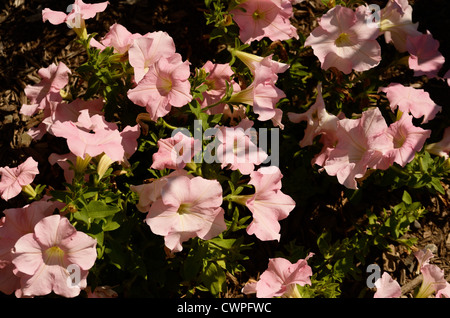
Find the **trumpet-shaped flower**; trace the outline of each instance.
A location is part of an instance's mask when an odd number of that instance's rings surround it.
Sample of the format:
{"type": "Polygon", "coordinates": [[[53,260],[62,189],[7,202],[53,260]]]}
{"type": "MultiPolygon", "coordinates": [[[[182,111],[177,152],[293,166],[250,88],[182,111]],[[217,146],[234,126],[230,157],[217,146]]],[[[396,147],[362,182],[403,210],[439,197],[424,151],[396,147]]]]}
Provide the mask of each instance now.
{"type": "Polygon", "coordinates": [[[357,183],[356,179],[364,176],[368,168],[383,169],[387,169],[393,161],[388,152],[392,149],[392,143],[389,138],[385,133],[388,127],[383,116],[378,108],[374,108],[363,112],[361,118],[357,119],[342,119],[337,122],[336,138],[337,142],[336,146],[330,149],[327,154],[327,158],[323,160],[323,167],[329,175],[336,176],[339,182],[348,188],[357,189],[357,183]]]}
{"type": "Polygon", "coordinates": [[[271,59],[265,58],[261,63],[257,64],[254,71],[254,79],[250,86],[232,95],[228,102],[231,103],[241,103],[253,106],[253,110],[258,116],[258,120],[263,121],[269,120],[277,116],[276,105],[279,100],[286,96],[282,90],[275,86],[278,77],[272,68],[271,59]]]}
{"type": "Polygon", "coordinates": [[[255,144],[256,140],[256,132],[250,128],[245,129],[239,125],[234,127],[226,127],[224,126],[220,127],[216,137],[218,142],[220,142],[216,149],[216,155],[218,160],[221,164],[222,168],[229,166],[231,170],[238,170],[243,174],[249,174],[254,171],[255,165],[259,165],[266,160],[268,156],[264,151],[255,144]]]}
{"type": "Polygon", "coordinates": [[[97,257],[96,246],[97,241],[84,233],[76,230],[70,223],[68,219],[59,215],[50,215],[42,219],[35,225],[33,233],[24,234],[14,245],[12,263],[16,266],[15,274],[20,277],[22,296],[39,296],[46,295],[52,292],[65,297],[74,297],[79,295],[81,289],[86,288],[86,280],[89,270],[94,264],[97,257]],[[76,266],[79,271],[78,281],[73,282],[70,276],[71,266],[76,266]]]}
{"type": "MultiPolygon", "coordinates": [[[[218,103],[225,95],[227,92],[227,85],[232,86],[234,92],[238,92],[240,88],[239,84],[231,79],[234,73],[229,64],[229,63],[222,64],[214,63],[208,61],[202,66],[202,70],[208,74],[205,80],[205,84],[207,85],[208,89],[202,93],[203,100],[200,101],[202,108],[218,103]]],[[[219,104],[207,110],[207,114],[208,113],[214,114],[223,112],[226,104],[219,104]]]]}
{"type": "Polygon", "coordinates": [[[337,126],[338,117],[327,112],[325,106],[324,101],[322,95],[322,89],[320,83],[317,88],[318,94],[315,102],[306,112],[298,114],[290,112],[288,116],[291,122],[297,123],[302,121],[306,121],[307,125],[303,139],[299,143],[301,147],[304,147],[313,144],[313,139],[317,136],[325,133],[334,134],[336,130],[337,126]]]}
{"type": "Polygon", "coordinates": [[[188,136],[181,132],[177,132],[173,137],[158,140],[158,151],[153,154],[153,162],[150,168],[161,170],[166,168],[169,169],[183,169],[192,159],[201,149],[200,141],[188,136]]]}
{"type": "Polygon", "coordinates": [[[438,77],[438,74],[445,62],[445,58],[439,51],[440,41],[435,40],[428,30],[427,33],[416,36],[408,36],[406,44],[406,47],[410,55],[408,62],[411,69],[414,70],[414,75],[419,76],[424,75],[430,78],[438,77]]]}
{"type": "Polygon", "coordinates": [[[413,159],[414,159],[415,153],[421,150],[427,138],[429,138],[431,134],[431,130],[425,130],[419,127],[414,126],[412,116],[408,114],[403,114],[399,120],[390,125],[386,132],[386,133],[392,140],[393,149],[389,151],[394,161],[403,167],[413,159]]]}
{"type": "Polygon", "coordinates": [[[438,112],[442,111],[442,107],[437,105],[430,97],[429,93],[422,89],[418,89],[411,87],[406,87],[398,83],[391,83],[386,87],[382,87],[378,90],[386,93],[386,96],[390,103],[390,107],[392,111],[398,108],[403,113],[411,113],[415,118],[419,118],[423,117],[422,123],[426,123],[434,118],[438,112]]]}
{"type": "Polygon", "coordinates": [[[210,239],[220,234],[227,228],[224,219],[224,210],[220,207],[222,203],[222,189],[220,183],[215,180],[208,180],[201,177],[189,178],[185,176],[177,176],[167,180],[167,183],[162,190],[161,198],[157,200],[152,204],[145,221],[150,227],[153,233],[164,236],[166,247],[172,251],[177,252],[182,250],[182,243],[194,237],[198,237],[205,240],[210,239]]]}
{"type": "Polygon", "coordinates": [[[283,176],[279,168],[274,166],[260,168],[250,174],[250,179],[249,184],[253,185],[255,189],[255,193],[246,201],[247,208],[252,212],[253,220],[247,228],[247,233],[250,235],[255,234],[257,238],[263,241],[274,240],[279,240],[281,227],[279,221],[287,218],[289,214],[295,207],[295,202],[292,198],[281,191],[281,180],[283,176]]]}
{"type": "Polygon", "coordinates": [[[417,29],[418,23],[412,23],[412,7],[409,5],[408,0],[390,0],[380,12],[380,19],[379,30],[384,36],[386,43],[392,43],[397,50],[402,53],[407,51],[407,47],[406,45],[408,36],[418,36],[422,34],[417,29]]]}
{"type": "Polygon", "coordinates": [[[147,112],[150,114],[151,119],[155,121],[159,118],[164,116],[169,113],[172,107],[181,107],[192,101],[192,96],[190,93],[190,84],[188,80],[190,75],[189,62],[187,61],[183,62],[181,56],[177,52],[169,57],[162,57],[150,66],[149,70],[135,88],[129,90],[127,95],[131,101],[140,106],[146,107],[147,112]]]}
{"type": "Polygon", "coordinates": [[[61,122],[57,122],[52,125],[52,131],[55,136],[66,138],[68,146],[72,153],[79,157],[84,159],[88,155],[94,157],[104,152],[114,161],[122,161],[124,157],[125,153],[122,143],[122,136],[118,129],[116,124],[106,122],[103,116],[97,115],[90,116],[88,110],[82,110],[76,123],[69,121],[61,122]]]}
{"type": "Polygon", "coordinates": [[[24,235],[33,232],[34,226],[43,218],[52,214],[56,207],[54,202],[42,201],[35,201],[21,208],[12,208],[4,210],[3,224],[0,227],[0,262],[3,266],[0,266],[0,291],[9,295],[20,288],[20,280],[13,272],[15,266],[11,263],[12,259],[12,255],[11,251],[18,239],[24,235]]]}
{"type": "Polygon", "coordinates": [[[178,176],[186,176],[192,179],[192,175],[187,173],[187,171],[183,169],[178,169],[165,176],[147,183],[139,185],[131,185],[130,188],[132,191],[137,193],[139,197],[139,200],[136,206],[139,211],[144,213],[148,213],[152,204],[156,201],[161,198],[162,190],[167,183],[169,179],[178,176]]]}
{"type": "Polygon", "coordinates": [[[384,272],[381,278],[380,278],[375,282],[375,286],[377,289],[374,295],[374,298],[399,298],[401,295],[401,288],[398,282],[391,277],[387,272],[384,272]]]}
{"type": "Polygon", "coordinates": [[[311,46],[315,54],[321,63],[322,68],[326,70],[331,67],[335,67],[344,73],[349,74],[352,70],[359,71],[365,71],[378,65],[381,60],[381,48],[376,39],[379,35],[378,29],[372,27],[366,21],[368,13],[366,6],[360,6],[355,10],[337,5],[321,17],[319,22],[319,26],[314,29],[305,41],[305,46],[311,46]]]}
{"type": "Polygon", "coordinates": [[[99,42],[92,38],[90,44],[91,46],[102,50],[106,47],[114,47],[114,52],[119,54],[123,54],[127,53],[135,38],[141,37],[139,33],[133,34],[129,31],[122,25],[115,22],[110,28],[103,38],[99,42]]]}
{"type": "Polygon", "coordinates": [[[437,266],[432,264],[427,264],[421,266],[420,270],[423,277],[423,281],[416,295],[416,298],[427,298],[433,294],[435,294],[442,290],[446,288],[448,283],[445,278],[445,274],[443,270],[437,266]]]}
{"type": "Polygon", "coordinates": [[[314,255],[311,253],[304,259],[300,259],[294,264],[283,258],[273,258],[269,259],[268,268],[261,275],[258,281],[256,282],[246,284],[243,289],[243,293],[248,294],[256,293],[256,298],[269,298],[278,297],[297,298],[302,296],[296,291],[297,285],[303,286],[307,285],[311,285],[311,280],[312,270],[306,261],[314,255]]]}
{"type": "Polygon", "coordinates": [[[133,39],[128,51],[130,64],[134,70],[134,79],[136,83],[139,83],[153,64],[157,62],[162,57],[169,57],[176,53],[175,44],[173,40],[166,32],[159,31],[157,32],[152,32],[140,37],[136,37],[133,39]]]}
{"type": "Polygon", "coordinates": [[[70,70],[64,63],[60,62],[57,65],[53,63],[46,68],[42,68],[37,72],[41,80],[38,84],[26,86],[24,91],[27,97],[30,101],[30,104],[23,104],[20,110],[20,113],[28,116],[32,116],[37,112],[51,106],[51,102],[58,102],[63,101],[59,91],[64,88],[68,83],[69,79],[70,70]]]}
{"type": "Polygon", "coordinates": [[[26,186],[32,183],[36,175],[39,174],[38,163],[30,156],[26,161],[22,163],[17,167],[10,168],[8,166],[0,168],[1,181],[0,182],[0,193],[2,198],[6,201],[18,195],[22,190],[26,186]]]}
{"type": "Polygon", "coordinates": [[[229,12],[233,15],[233,19],[239,27],[240,31],[239,36],[242,42],[247,43],[254,41],[258,41],[266,37],[273,41],[281,41],[293,38],[298,39],[298,35],[295,27],[291,24],[289,19],[292,15],[292,5],[290,1],[284,0],[246,0],[229,12]]]}
{"type": "Polygon", "coordinates": [[[64,12],[58,11],[54,11],[46,7],[42,12],[43,20],[44,23],[48,20],[51,24],[57,25],[65,22],[71,27],[80,27],[72,23],[78,19],[86,20],[95,17],[96,14],[104,11],[109,3],[108,1],[104,2],[91,4],[85,3],[81,0],[75,0],[74,4],[71,6],[71,10],[68,14],[64,12]]]}

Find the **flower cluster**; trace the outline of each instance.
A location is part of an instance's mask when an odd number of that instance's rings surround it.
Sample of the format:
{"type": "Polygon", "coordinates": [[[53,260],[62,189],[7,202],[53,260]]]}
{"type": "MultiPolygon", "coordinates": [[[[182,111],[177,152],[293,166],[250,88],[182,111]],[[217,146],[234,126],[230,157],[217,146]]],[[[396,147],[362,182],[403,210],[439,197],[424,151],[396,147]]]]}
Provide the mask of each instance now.
{"type": "MultiPolygon", "coordinates": [[[[428,31],[422,35],[412,21],[412,9],[407,0],[390,0],[374,22],[369,6],[346,7],[334,5],[318,19],[318,26],[303,40],[293,22],[295,5],[304,5],[303,1],[283,0],[205,1],[211,19],[217,28],[211,40],[224,41],[219,52],[227,58],[211,58],[197,66],[177,51],[174,39],[165,31],[132,34],[124,25],[115,22],[103,36],[88,33],[85,21],[106,10],[110,2],[91,4],[76,0],[67,13],[44,9],[41,18],[55,25],[65,23],[77,34],[76,42],[87,51],[87,61],[73,71],[61,61],[39,69],[40,82],[24,87],[28,103],[21,106],[20,113],[25,116],[40,116],[41,122],[27,131],[35,143],[49,135],[66,147],[50,155],[46,163],[65,177],[59,189],[33,184],[39,172],[37,161],[30,157],[15,167],[0,167],[0,196],[6,201],[25,193],[26,206],[4,210],[0,225],[0,291],[20,297],[44,296],[53,293],[66,297],[76,297],[84,291],[85,297],[117,297],[119,292],[133,294],[134,283],[144,290],[177,285],[185,295],[208,290],[215,296],[221,295],[226,279],[245,269],[240,262],[249,259],[242,253],[254,243],[284,244],[283,223],[302,209],[297,200],[310,185],[288,169],[300,157],[284,158],[280,166],[276,160],[282,142],[306,151],[311,147],[320,151],[308,157],[309,164],[299,170],[324,171],[346,188],[356,190],[370,172],[406,168],[421,151],[448,159],[450,130],[446,128],[441,141],[431,142],[432,132],[430,125],[445,109],[436,104],[424,89],[394,81],[380,84],[378,76],[367,73],[381,66],[382,52],[379,36],[408,58],[408,70],[414,75],[440,80],[449,78],[448,74],[439,77],[445,60],[439,51],[439,44],[428,31]],[[366,85],[360,94],[367,98],[375,96],[378,103],[358,105],[360,113],[350,112],[343,103],[352,100],[350,90],[362,82],[366,85]],[[301,86],[317,88],[316,100],[311,106],[299,109],[298,92],[301,86]],[[309,48],[320,63],[313,73],[298,62],[309,48]],[[333,99],[333,90],[348,94],[341,100],[333,99]],[[336,78],[336,83],[327,82],[328,75],[336,78]],[[320,72],[326,74],[317,79],[312,75],[320,72]]],[[[267,268],[256,281],[251,279],[240,291],[260,298],[285,297],[304,297],[315,292],[313,268],[333,268],[331,264],[315,267],[307,263],[320,262],[320,253],[309,247],[292,257],[270,257],[267,268]]],[[[449,285],[443,278],[443,272],[429,264],[430,255],[416,254],[424,280],[419,296],[449,297],[449,285]]],[[[375,297],[400,297],[399,285],[386,274],[377,283],[375,297]]],[[[334,287],[324,281],[318,293],[334,287]]],[[[333,252],[324,257],[331,263],[333,252]]]]}

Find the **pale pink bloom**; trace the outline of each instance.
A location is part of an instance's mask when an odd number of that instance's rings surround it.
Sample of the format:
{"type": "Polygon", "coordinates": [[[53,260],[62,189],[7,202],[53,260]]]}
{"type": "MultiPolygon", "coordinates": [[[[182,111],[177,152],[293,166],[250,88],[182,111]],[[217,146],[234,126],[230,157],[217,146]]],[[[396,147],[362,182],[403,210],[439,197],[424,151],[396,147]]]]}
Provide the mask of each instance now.
{"type": "Polygon", "coordinates": [[[26,161],[20,164],[19,166],[11,168],[7,166],[5,167],[0,167],[0,176],[1,174],[0,189],[1,197],[6,201],[16,196],[21,192],[23,187],[28,185],[32,183],[36,175],[39,174],[38,163],[32,157],[28,157],[26,161]]]}
{"type": "Polygon", "coordinates": [[[156,121],[159,118],[164,116],[169,113],[172,107],[181,107],[192,101],[192,96],[190,93],[190,84],[188,80],[190,75],[189,62],[187,61],[183,62],[181,55],[175,53],[169,57],[162,57],[150,66],[149,70],[135,88],[128,90],[128,96],[131,101],[140,106],[146,107],[147,112],[150,114],[152,120],[156,121]]]}
{"type": "Polygon", "coordinates": [[[372,27],[365,21],[368,13],[366,6],[360,6],[355,10],[337,5],[321,17],[319,21],[319,26],[314,29],[305,41],[305,46],[311,46],[315,54],[321,63],[322,68],[326,70],[331,67],[335,67],[344,73],[349,74],[352,70],[359,71],[365,71],[378,65],[381,60],[381,48],[376,39],[379,35],[378,29],[372,27]]]}
{"type": "Polygon", "coordinates": [[[282,185],[281,180],[283,176],[279,168],[274,166],[260,168],[250,174],[250,179],[249,184],[253,185],[255,189],[255,193],[246,201],[246,206],[252,213],[253,220],[246,229],[249,235],[255,234],[261,241],[275,240],[279,241],[280,237],[280,231],[281,227],[279,221],[285,219],[294,208],[296,204],[294,200],[288,195],[284,194],[281,190],[282,185]]]}
{"type": "Polygon", "coordinates": [[[59,102],[50,102],[50,106],[45,108],[43,112],[44,117],[41,123],[36,127],[30,128],[27,133],[34,139],[37,140],[41,139],[46,132],[53,134],[52,129],[53,123],[58,122],[72,121],[76,122],[80,114],[80,110],[88,110],[90,115],[92,116],[96,114],[103,115],[102,109],[104,104],[102,97],[95,100],[85,101],[81,99],[76,99],[69,103],[59,102]]]}
{"type": "Polygon", "coordinates": [[[199,140],[186,136],[183,132],[178,132],[172,137],[158,140],[158,151],[153,154],[153,162],[150,168],[159,170],[166,169],[183,169],[201,149],[201,145],[199,140]]]}
{"type": "Polygon", "coordinates": [[[394,161],[403,167],[412,160],[414,159],[415,153],[421,150],[427,138],[429,138],[431,134],[431,130],[425,130],[419,127],[414,126],[413,122],[413,116],[405,113],[399,120],[391,124],[387,130],[386,133],[392,141],[393,149],[389,151],[389,155],[391,155],[394,161]]]}
{"type": "Polygon", "coordinates": [[[402,53],[407,51],[406,42],[408,36],[417,36],[421,34],[417,29],[419,23],[412,23],[412,7],[409,5],[408,0],[390,0],[387,4],[380,12],[380,31],[384,36],[386,43],[392,43],[397,50],[402,53]]]}
{"type": "Polygon", "coordinates": [[[302,121],[306,121],[307,125],[303,139],[299,143],[301,147],[312,145],[315,137],[322,134],[327,133],[334,134],[336,130],[337,126],[338,117],[327,112],[325,106],[324,101],[322,95],[322,88],[320,83],[317,88],[318,94],[315,102],[306,112],[298,114],[291,112],[288,113],[288,117],[292,123],[298,123],[302,121]]]}
{"type": "Polygon", "coordinates": [[[381,278],[380,278],[375,282],[375,286],[377,289],[374,295],[374,298],[399,298],[401,295],[401,288],[398,282],[391,277],[387,272],[384,272],[381,278]]]}
{"type": "Polygon", "coordinates": [[[254,74],[256,67],[265,60],[267,60],[267,64],[271,67],[274,73],[282,73],[286,71],[291,65],[284,63],[276,61],[272,59],[273,54],[266,57],[259,56],[251,53],[246,52],[236,49],[230,49],[230,52],[235,56],[239,58],[250,70],[254,74]]]}
{"type": "Polygon", "coordinates": [[[40,201],[35,201],[21,208],[13,208],[4,210],[3,224],[0,227],[0,263],[2,264],[0,267],[0,291],[6,294],[10,294],[20,288],[20,280],[13,272],[15,266],[11,263],[12,259],[11,250],[19,238],[28,233],[32,233],[35,225],[43,218],[52,214],[56,207],[54,202],[40,201]]]}
{"type": "Polygon", "coordinates": [[[240,31],[239,36],[242,42],[247,43],[254,41],[258,41],[266,37],[273,41],[282,41],[294,38],[298,39],[297,29],[291,23],[289,19],[292,15],[292,5],[290,1],[282,0],[246,0],[229,12],[233,15],[233,19],[239,27],[240,31]]]}
{"type": "Polygon", "coordinates": [[[427,33],[416,36],[408,36],[407,38],[406,47],[410,56],[408,61],[410,69],[414,70],[414,76],[419,76],[424,75],[430,78],[438,77],[438,74],[445,62],[445,58],[439,51],[440,41],[435,40],[428,30],[427,33]]]}
{"type": "Polygon", "coordinates": [[[268,155],[260,148],[256,145],[257,141],[256,131],[250,127],[246,128],[239,125],[232,127],[220,126],[215,139],[220,143],[216,148],[216,157],[222,168],[228,167],[232,170],[239,170],[242,174],[247,175],[254,171],[255,165],[259,165],[267,159],[268,155]]]}
{"type": "Polygon", "coordinates": [[[84,233],[76,230],[70,223],[68,219],[59,215],[50,215],[42,219],[35,225],[33,233],[25,234],[14,245],[12,263],[16,266],[15,273],[20,279],[22,296],[39,296],[46,295],[52,292],[65,297],[74,297],[79,295],[81,289],[86,288],[86,279],[90,269],[94,264],[97,257],[96,247],[97,241],[84,233]],[[79,270],[80,280],[73,282],[70,276],[70,266],[77,266],[79,270]]]}
{"type": "Polygon", "coordinates": [[[64,88],[68,83],[71,72],[69,68],[63,63],[59,61],[58,65],[52,64],[46,68],[42,68],[37,72],[41,80],[38,84],[32,85],[27,85],[24,90],[27,97],[30,101],[30,104],[23,104],[20,110],[20,113],[28,116],[32,116],[37,112],[51,106],[50,102],[61,102],[62,98],[59,91],[64,88]]]}
{"type": "Polygon", "coordinates": [[[422,89],[418,89],[411,87],[406,87],[399,83],[392,83],[385,87],[379,88],[379,91],[386,93],[386,96],[390,103],[390,107],[392,111],[398,108],[403,113],[411,113],[415,118],[419,118],[423,117],[422,123],[426,123],[434,118],[438,112],[442,111],[442,107],[437,105],[430,97],[429,93],[422,89]]]}
{"type": "Polygon", "coordinates": [[[91,46],[102,50],[106,47],[113,47],[115,53],[121,54],[125,54],[133,43],[133,39],[141,36],[139,33],[133,34],[126,29],[122,24],[114,23],[110,28],[103,38],[99,42],[92,38],[90,44],[91,46]]]}
{"type": "MultiPolygon", "coordinates": [[[[225,95],[227,91],[227,84],[233,88],[233,92],[236,92],[240,90],[240,87],[238,83],[232,80],[234,73],[229,64],[229,63],[222,64],[212,63],[211,61],[207,61],[201,68],[208,74],[205,80],[205,84],[207,85],[208,89],[202,93],[203,98],[200,102],[202,108],[212,105],[220,101],[225,95]]],[[[219,104],[206,111],[210,114],[222,113],[224,110],[226,104],[219,104]]]]}
{"type": "Polygon", "coordinates": [[[256,293],[257,298],[287,297],[288,298],[301,297],[301,295],[296,291],[297,285],[303,286],[307,285],[311,285],[311,279],[312,271],[311,267],[307,264],[307,260],[315,254],[311,253],[304,259],[300,259],[294,264],[283,258],[273,258],[269,259],[268,268],[261,275],[258,281],[253,283],[249,283],[245,285],[242,291],[243,293],[248,294],[256,293]]]}
{"type": "Polygon", "coordinates": [[[139,185],[131,185],[130,188],[132,191],[137,193],[139,197],[139,201],[136,205],[137,209],[141,212],[146,213],[150,210],[151,205],[156,201],[161,198],[162,190],[167,183],[169,179],[178,176],[186,176],[192,178],[193,176],[186,171],[182,169],[178,169],[165,176],[148,183],[146,183],[139,185]]]}
{"type": "Polygon", "coordinates": [[[271,61],[266,57],[261,63],[257,64],[254,71],[254,78],[252,83],[246,88],[236,93],[232,94],[228,102],[231,103],[241,103],[253,106],[253,110],[258,116],[258,120],[263,121],[269,120],[277,116],[276,105],[280,99],[284,98],[285,96],[284,92],[274,85],[278,78],[277,74],[273,71],[271,61]]]}
{"type": "Polygon", "coordinates": [[[151,207],[145,221],[150,227],[153,233],[159,235],[164,236],[165,242],[165,246],[173,252],[178,252],[182,250],[182,243],[192,238],[197,237],[208,240],[220,234],[227,228],[224,219],[224,211],[221,205],[223,200],[222,195],[222,188],[219,182],[215,180],[208,180],[201,177],[189,178],[185,176],[177,176],[169,179],[162,190],[161,198],[154,202],[151,207]]]}
{"type": "Polygon", "coordinates": [[[156,32],[152,32],[140,37],[135,36],[128,51],[130,65],[134,68],[134,78],[136,83],[139,83],[148,71],[152,65],[156,63],[161,57],[170,57],[176,52],[174,40],[165,32],[160,31],[156,32]]]}
{"type": "Polygon", "coordinates": [[[81,0],[75,0],[74,4],[72,5],[71,12],[67,13],[59,11],[54,11],[46,7],[42,12],[43,20],[44,23],[48,20],[51,24],[57,25],[66,22],[69,26],[76,27],[80,27],[72,23],[78,19],[86,20],[95,17],[96,14],[104,11],[109,3],[108,1],[99,3],[89,4],[85,3],[81,0]]]}
{"type": "Polygon", "coordinates": [[[446,280],[444,271],[437,266],[432,264],[428,264],[421,266],[420,270],[422,274],[423,280],[421,285],[416,295],[416,298],[427,298],[433,294],[437,293],[441,290],[446,288],[448,284],[446,280]]]}
{"type": "Polygon", "coordinates": [[[368,168],[381,169],[387,169],[393,161],[388,155],[388,151],[392,149],[392,141],[390,144],[388,136],[385,133],[388,127],[383,116],[378,108],[374,108],[363,112],[361,118],[357,119],[342,119],[337,122],[336,138],[337,142],[336,146],[327,152],[327,157],[324,161],[323,166],[329,176],[336,176],[339,182],[348,188],[357,189],[357,178],[362,178],[365,174],[368,168]]]}
{"type": "Polygon", "coordinates": [[[71,152],[77,156],[84,159],[86,155],[94,157],[103,153],[107,154],[113,161],[120,161],[124,158],[125,152],[122,143],[122,137],[115,123],[106,122],[103,116],[97,115],[90,116],[88,110],[81,110],[76,124],[70,121],[62,122],[55,122],[52,126],[52,133],[56,136],[66,138],[68,146],[71,152]]]}
{"type": "Polygon", "coordinates": [[[449,158],[450,146],[450,127],[446,127],[444,131],[442,139],[438,142],[432,143],[426,146],[426,150],[431,153],[445,158],[449,158]]]}

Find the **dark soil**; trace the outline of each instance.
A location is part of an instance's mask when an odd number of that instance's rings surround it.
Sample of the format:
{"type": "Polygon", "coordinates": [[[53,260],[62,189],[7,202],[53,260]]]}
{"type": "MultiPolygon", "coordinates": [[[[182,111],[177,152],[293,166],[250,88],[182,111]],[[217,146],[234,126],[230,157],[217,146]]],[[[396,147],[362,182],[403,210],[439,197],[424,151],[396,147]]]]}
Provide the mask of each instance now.
{"type": "MultiPolygon", "coordinates": [[[[58,61],[63,61],[71,70],[81,64],[84,58],[83,50],[71,41],[75,36],[74,32],[63,25],[56,26],[42,22],[42,9],[47,8],[63,11],[74,1],[46,0],[9,0],[0,5],[0,166],[16,166],[30,156],[39,162],[40,173],[35,181],[40,184],[56,185],[61,179],[61,171],[50,166],[46,158],[53,152],[60,152],[64,144],[48,135],[39,141],[33,141],[25,132],[40,121],[39,115],[31,118],[19,114],[20,106],[27,102],[24,90],[25,86],[39,82],[37,70],[58,61]]],[[[204,1],[200,0],[109,0],[110,4],[105,12],[86,22],[89,31],[103,35],[114,22],[121,23],[132,32],[146,33],[160,30],[168,32],[174,39],[178,52],[191,61],[192,65],[200,65],[208,60],[218,49],[208,43],[208,30],[205,26],[203,13],[204,1]]],[[[417,248],[430,247],[435,253],[434,263],[450,275],[450,226],[449,222],[450,204],[450,188],[445,184],[446,194],[426,197],[423,202],[429,213],[412,227],[409,235],[418,238],[417,248]]],[[[450,28],[450,2],[446,0],[417,0],[410,1],[414,9],[414,20],[419,22],[420,31],[428,30],[441,42],[440,49],[447,61],[443,69],[443,73],[450,68],[450,38],[447,33],[450,28]]],[[[391,253],[381,253],[374,258],[402,284],[413,289],[415,277],[410,269],[413,262],[410,252],[400,245],[393,245],[391,253]]],[[[308,33],[315,25],[315,15],[324,11],[320,1],[307,1],[295,13],[295,22],[301,32],[308,33]]],[[[343,233],[349,230],[340,220],[339,211],[345,210],[345,203],[341,200],[327,205],[329,210],[323,214],[311,213],[310,221],[313,226],[324,222],[342,226],[337,230],[343,233]]],[[[430,81],[424,85],[436,103],[449,109],[449,89],[444,89],[434,81],[430,81]]],[[[7,202],[0,200],[0,210],[24,205],[20,198],[15,198],[7,202]]],[[[344,291],[350,295],[358,295],[358,286],[348,286],[348,290],[344,291]]],[[[237,292],[246,281],[234,281],[237,292]]],[[[383,7],[386,1],[370,1],[383,7]]],[[[233,289],[226,297],[237,297],[233,289]]],[[[296,220],[290,220],[292,226],[296,224],[296,220]]],[[[101,1],[86,1],[91,3],[101,1]]],[[[316,207],[310,207],[313,212],[316,207]]]]}

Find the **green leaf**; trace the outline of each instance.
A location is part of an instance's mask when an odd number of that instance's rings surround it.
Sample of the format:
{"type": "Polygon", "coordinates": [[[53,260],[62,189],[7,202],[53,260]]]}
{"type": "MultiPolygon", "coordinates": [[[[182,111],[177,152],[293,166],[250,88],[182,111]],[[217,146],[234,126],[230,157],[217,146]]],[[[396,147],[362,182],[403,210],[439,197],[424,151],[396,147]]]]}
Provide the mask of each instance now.
{"type": "Polygon", "coordinates": [[[402,197],[402,201],[409,205],[412,204],[412,199],[408,192],[406,191],[405,190],[402,197]]]}

